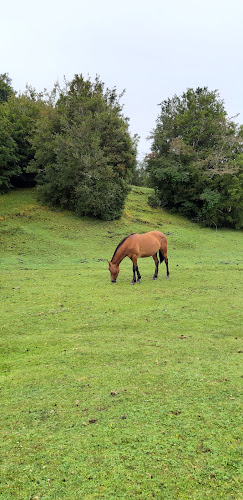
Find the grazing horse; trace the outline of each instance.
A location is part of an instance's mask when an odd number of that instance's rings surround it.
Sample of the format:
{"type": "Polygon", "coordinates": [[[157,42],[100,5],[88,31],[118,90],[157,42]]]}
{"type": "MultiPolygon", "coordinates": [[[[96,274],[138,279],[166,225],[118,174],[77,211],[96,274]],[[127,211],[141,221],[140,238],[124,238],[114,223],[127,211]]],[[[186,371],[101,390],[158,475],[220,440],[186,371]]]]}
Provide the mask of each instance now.
{"type": "Polygon", "coordinates": [[[159,261],[157,255],[159,251],[160,263],[165,261],[167,272],[167,278],[169,278],[169,274],[167,252],[167,240],[165,235],[158,231],[152,231],[144,234],[132,234],[124,238],[117,247],[114,253],[111,261],[108,261],[109,265],[109,269],[111,276],[111,282],[115,284],[119,273],[119,266],[121,262],[125,257],[129,257],[132,261],[133,265],[133,278],[131,284],[132,285],[137,282],[140,283],[141,276],[137,264],[137,259],[140,257],[147,257],[152,256],[155,262],[155,270],[152,280],[156,279],[158,276],[158,271],[159,261]],[[136,278],[136,272],[137,274],[137,281],[136,278]]]}

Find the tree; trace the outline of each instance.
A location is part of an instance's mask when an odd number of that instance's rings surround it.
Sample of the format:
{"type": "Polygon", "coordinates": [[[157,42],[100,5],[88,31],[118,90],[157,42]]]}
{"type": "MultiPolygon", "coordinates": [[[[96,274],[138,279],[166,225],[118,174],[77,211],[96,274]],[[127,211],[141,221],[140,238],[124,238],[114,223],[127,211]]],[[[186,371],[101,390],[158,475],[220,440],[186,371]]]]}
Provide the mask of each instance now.
{"type": "Polygon", "coordinates": [[[5,74],[0,74],[0,104],[3,102],[7,102],[9,97],[14,93],[13,89],[11,85],[12,82],[7,73],[3,73],[5,74]]]}
{"type": "MultiPolygon", "coordinates": [[[[243,145],[241,129],[237,126],[233,120],[228,118],[222,101],[217,91],[211,92],[206,88],[189,89],[180,97],[176,96],[161,103],[161,111],[158,117],[156,126],[152,134],[152,153],[147,157],[146,161],[151,183],[155,187],[156,193],[151,201],[167,208],[179,211],[190,218],[205,222],[209,225],[237,225],[236,219],[228,216],[228,208],[224,201],[223,188],[225,176],[227,176],[228,181],[239,176],[242,168],[242,149],[243,145]]],[[[241,189],[239,184],[237,189],[241,189]]]]}
{"type": "Polygon", "coordinates": [[[42,94],[38,94],[32,89],[26,89],[25,93],[17,95],[13,94],[9,97],[8,101],[5,105],[10,123],[11,123],[11,135],[16,144],[16,151],[17,163],[20,170],[18,174],[11,177],[11,182],[13,186],[20,187],[27,187],[35,185],[35,174],[26,172],[29,164],[34,157],[35,152],[32,145],[32,138],[35,133],[36,124],[39,117],[45,106],[45,102],[42,98],[42,94]]]}
{"type": "Polygon", "coordinates": [[[148,184],[148,173],[146,169],[146,165],[145,161],[138,161],[135,167],[135,168],[132,179],[132,184],[136,186],[147,186],[148,184]]]}
{"type": "Polygon", "coordinates": [[[17,162],[17,146],[12,136],[12,125],[9,120],[7,111],[4,105],[0,105],[0,193],[6,192],[11,186],[11,180],[12,176],[21,174],[21,170],[17,162]]]}
{"type": "Polygon", "coordinates": [[[35,131],[36,122],[45,104],[42,99],[42,95],[37,95],[31,88],[31,93],[28,88],[25,93],[17,95],[14,91],[9,95],[8,100],[4,101],[0,104],[0,118],[1,116],[0,133],[2,138],[1,145],[1,159],[2,167],[0,175],[2,182],[1,191],[5,191],[13,186],[27,187],[34,184],[34,174],[26,172],[28,165],[34,156],[34,151],[31,143],[31,139],[35,131]]]}
{"type": "Polygon", "coordinates": [[[135,163],[136,148],[135,143],[129,134],[127,120],[122,114],[122,110],[116,90],[105,89],[103,84],[97,77],[93,84],[90,79],[86,80],[80,75],[76,75],[71,83],[67,85],[65,90],[60,91],[60,95],[54,107],[50,106],[42,116],[38,123],[37,133],[33,139],[32,143],[36,151],[35,160],[31,165],[31,169],[37,171],[38,192],[42,199],[52,204],[72,209],[81,215],[89,215],[108,220],[117,218],[121,215],[126,196],[129,190],[128,184],[131,179],[135,163]]]}

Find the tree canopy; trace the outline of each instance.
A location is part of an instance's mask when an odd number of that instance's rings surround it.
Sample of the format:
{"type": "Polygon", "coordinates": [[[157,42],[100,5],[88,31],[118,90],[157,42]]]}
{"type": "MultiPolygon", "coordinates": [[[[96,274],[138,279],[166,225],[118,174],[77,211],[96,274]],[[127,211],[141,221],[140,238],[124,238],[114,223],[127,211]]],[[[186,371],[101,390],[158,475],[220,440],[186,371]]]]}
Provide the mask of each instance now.
{"type": "Polygon", "coordinates": [[[10,78],[7,73],[3,73],[5,74],[0,74],[0,104],[3,102],[7,102],[9,97],[14,93],[13,89],[11,84],[12,82],[10,78]]]}
{"type": "Polygon", "coordinates": [[[205,222],[207,225],[241,227],[243,222],[242,210],[243,184],[243,128],[236,125],[233,119],[229,119],[217,91],[210,91],[205,87],[194,90],[190,88],[179,97],[175,95],[172,99],[165,100],[160,104],[161,110],[157,120],[156,126],[151,135],[152,141],[152,152],[146,159],[151,184],[155,188],[156,194],[150,201],[172,210],[177,210],[192,219],[205,222]]]}
{"type": "Polygon", "coordinates": [[[26,173],[27,167],[34,156],[34,151],[31,143],[31,139],[35,132],[36,122],[40,114],[41,110],[45,105],[40,96],[28,90],[23,94],[17,95],[13,92],[10,93],[7,100],[0,103],[0,193],[5,191],[13,186],[19,186],[26,187],[34,184],[34,175],[26,173]]]}
{"type": "Polygon", "coordinates": [[[123,115],[116,89],[106,89],[98,77],[93,84],[90,79],[85,80],[82,75],[76,75],[71,83],[68,83],[64,90],[60,90],[58,99],[55,106],[48,105],[38,121],[36,132],[32,140],[32,144],[35,150],[35,156],[28,171],[37,171],[38,192],[42,199],[50,203],[75,210],[80,215],[90,215],[109,220],[117,218],[121,215],[125,200],[134,168],[136,155],[136,143],[131,137],[128,130],[128,121],[123,115]]]}

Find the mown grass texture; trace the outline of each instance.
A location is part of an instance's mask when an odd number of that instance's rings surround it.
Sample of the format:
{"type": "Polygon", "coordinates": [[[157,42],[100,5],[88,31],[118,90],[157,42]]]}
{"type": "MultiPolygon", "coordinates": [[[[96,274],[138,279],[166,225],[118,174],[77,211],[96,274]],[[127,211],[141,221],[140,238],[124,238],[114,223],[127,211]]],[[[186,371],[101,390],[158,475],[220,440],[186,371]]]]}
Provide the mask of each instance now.
{"type": "Polygon", "coordinates": [[[107,222],[77,217],[70,212],[50,209],[37,203],[34,189],[13,191],[0,198],[0,277],[1,308],[0,325],[2,358],[1,394],[2,464],[0,492],[3,499],[108,499],[112,498],[169,499],[242,498],[240,449],[241,445],[242,332],[242,232],[203,228],[182,218],[148,206],[147,200],[150,189],[134,187],[128,197],[124,215],[120,221],[107,222]],[[127,258],[121,264],[117,284],[111,284],[107,261],[122,238],[133,232],[145,232],[155,228],[167,234],[170,279],[166,280],[165,264],[160,265],[158,280],[151,281],[155,265],[151,258],[139,260],[142,283],[131,286],[132,264],[127,258]]]}

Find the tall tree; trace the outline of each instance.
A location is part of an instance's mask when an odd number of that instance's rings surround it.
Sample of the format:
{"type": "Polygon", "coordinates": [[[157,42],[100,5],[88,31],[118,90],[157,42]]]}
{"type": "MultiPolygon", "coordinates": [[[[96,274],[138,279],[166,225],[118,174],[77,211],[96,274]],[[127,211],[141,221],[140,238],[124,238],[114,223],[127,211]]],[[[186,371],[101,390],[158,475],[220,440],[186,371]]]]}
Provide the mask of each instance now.
{"type": "Polygon", "coordinates": [[[6,72],[5,74],[0,74],[0,104],[3,102],[7,102],[9,97],[14,93],[13,89],[11,85],[12,81],[6,72]]]}
{"type": "Polygon", "coordinates": [[[55,107],[50,107],[46,113],[39,122],[37,132],[33,141],[36,152],[32,168],[38,171],[38,189],[41,197],[50,203],[73,209],[79,214],[85,214],[108,220],[118,218],[121,214],[126,196],[129,190],[128,184],[131,179],[135,162],[136,146],[128,131],[128,121],[124,118],[116,89],[110,90],[105,88],[103,83],[98,78],[92,83],[90,79],[85,80],[82,75],[76,75],[71,83],[61,92],[55,107]]]}
{"type": "Polygon", "coordinates": [[[34,184],[34,175],[26,172],[28,164],[34,158],[34,151],[31,143],[31,139],[35,131],[37,119],[45,105],[41,95],[38,95],[32,90],[27,89],[25,93],[17,95],[14,91],[10,94],[7,100],[0,103],[0,134],[2,138],[1,145],[1,160],[2,166],[0,174],[3,181],[1,191],[8,189],[12,186],[17,186],[26,187],[34,184]]]}
{"type": "Polygon", "coordinates": [[[11,182],[11,178],[15,175],[19,175],[21,171],[17,161],[17,146],[12,136],[12,125],[9,119],[6,107],[0,104],[0,193],[4,193],[12,186],[11,182]]]}
{"type": "Polygon", "coordinates": [[[27,89],[25,93],[17,95],[13,94],[9,97],[8,101],[5,105],[11,125],[11,130],[12,138],[16,144],[16,150],[17,162],[20,172],[18,175],[14,175],[11,179],[11,183],[15,186],[20,187],[27,187],[32,185],[35,183],[34,179],[35,175],[31,173],[27,173],[27,168],[30,162],[34,157],[34,150],[32,144],[32,138],[35,132],[37,121],[45,106],[42,96],[38,94],[32,89],[27,89]]]}
{"type": "Polygon", "coordinates": [[[175,209],[192,218],[204,221],[208,224],[218,225],[227,224],[239,226],[241,218],[240,211],[233,222],[230,218],[223,194],[223,179],[227,174],[228,182],[234,182],[234,178],[239,176],[243,164],[242,159],[242,135],[241,130],[234,121],[229,119],[217,91],[210,91],[206,88],[189,89],[180,97],[176,96],[161,103],[161,111],[158,117],[156,126],[152,134],[152,152],[147,158],[147,168],[150,174],[150,180],[156,191],[156,198],[161,205],[170,209],[175,209]]]}

